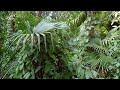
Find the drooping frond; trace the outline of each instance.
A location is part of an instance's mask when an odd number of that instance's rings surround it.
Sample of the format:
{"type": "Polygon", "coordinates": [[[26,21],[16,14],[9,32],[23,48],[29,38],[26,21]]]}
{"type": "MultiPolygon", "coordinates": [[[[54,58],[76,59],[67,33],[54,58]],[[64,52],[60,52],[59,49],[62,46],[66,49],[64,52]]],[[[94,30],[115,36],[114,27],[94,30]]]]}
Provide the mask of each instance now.
{"type": "Polygon", "coordinates": [[[102,47],[103,46],[101,46],[94,44],[87,44],[86,47],[87,48],[95,51],[99,53],[105,53],[106,54],[107,53],[107,49],[102,47]]]}

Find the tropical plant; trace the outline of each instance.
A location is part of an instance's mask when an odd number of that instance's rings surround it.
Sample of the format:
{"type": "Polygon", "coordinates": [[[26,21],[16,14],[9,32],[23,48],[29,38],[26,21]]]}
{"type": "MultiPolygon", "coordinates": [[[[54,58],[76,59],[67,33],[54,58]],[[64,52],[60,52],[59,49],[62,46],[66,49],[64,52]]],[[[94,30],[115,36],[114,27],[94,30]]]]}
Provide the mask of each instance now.
{"type": "MultiPolygon", "coordinates": [[[[14,32],[6,32],[6,37],[4,42],[2,48],[4,48],[4,52],[1,57],[1,65],[2,79],[5,78],[31,79],[36,79],[34,78],[41,79],[89,79],[110,78],[119,78],[119,71],[120,63],[119,61],[120,57],[119,52],[120,44],[119,36],[120,32],[119,25],[119,12],[113,11],[55,11],[57,12],[51,11],[48,16],[44,14],[49,12],[43,12],[39,15],[35,13],[35,15],[30,12],[32,11],[17,11],[14,13],[10,12],[10,16],[6,16],[11,18],[11,15],[15,14],[14,20],[15,26],[14,24],[15,29],[14,32]]],[[[8,18],[7,28],[6,31],[10,31],[11,26],[11,22],[8,18]]]]}

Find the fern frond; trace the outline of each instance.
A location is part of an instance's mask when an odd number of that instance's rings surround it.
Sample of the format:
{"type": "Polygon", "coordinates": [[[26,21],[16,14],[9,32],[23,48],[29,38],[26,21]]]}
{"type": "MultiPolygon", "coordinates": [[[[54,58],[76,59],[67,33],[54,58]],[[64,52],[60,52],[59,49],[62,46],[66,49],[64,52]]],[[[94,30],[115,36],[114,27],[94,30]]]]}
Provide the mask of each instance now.
{"type": "Polygon", "coordinates": [[[88,49],[93,50],[98,53],[100,53],[104,54],[108,56],[110,56],[114,58],[118,57],[117,56],[115,52],[113,51],[109,51],[109,49],[105,48],[105,47],[94,44],[87,44],[85,47],[88,49]]]}
{"type": "Polygon", "coordinates": [[[112,42],[115,38],[115,36],[111,36],[111,37],[103,39],[101,43],[101,45],[106,46],[108,46],[112,44],[112,42]]]}
{"type": "Polygon", "coordinates": [[[81,25],[86,19],[87,17],[85,13],[86,12],[81,12],[76,19],[72,20],[73,21],[70,21],[69,25],[73,27],[77,27],[81,25]]]}
{"type": "Polygon", "coordinates": [[[115,62],[115,58],[114,60],[111,56],[107,56],[103,54],[100,54],[100,58],[98,58],[102,61],[100,63],[102,67],[107,68],[109,67],[106,65],[113,63],[111,62],[115,62]]]}
{"type": "Polygon", "coordinates": [[[101,46],[94,44],[87,44],[85,47],[89,49],[91,49],[99,53],[106,53],[108,50],[105,48],[101,46]]]}

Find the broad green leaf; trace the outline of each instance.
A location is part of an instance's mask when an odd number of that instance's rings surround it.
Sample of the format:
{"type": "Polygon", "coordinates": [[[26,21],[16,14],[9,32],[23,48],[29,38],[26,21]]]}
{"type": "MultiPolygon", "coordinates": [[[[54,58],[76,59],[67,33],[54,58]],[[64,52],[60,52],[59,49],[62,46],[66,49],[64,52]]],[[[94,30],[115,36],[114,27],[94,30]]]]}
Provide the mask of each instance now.
{"type": "Polygon", "coordinates": [[[16,74],[19,72],[19,68],[18,66],[15,70],[16,74]]]}
{"type": "Polygon", "coordinates": [[[94,71],[91,71],[94,77],[97,77],[98,73],[97,72],[93,70],[94,71]]]}
{"type": "Polygon", "coordinates": [[[119,67],[120,65],[120,63],[118,63],[117,62],[116,67],[119,67]]]}
{"type": "Polygon", "coordinates": [[[56,55],[52,54],[49,56],[53,58],[53,60],[58,61],[58,59],[54,56],[56,55]]]}
{"type": "Polygon", "coordinates": [[[84,78],[85,72],[84,68],[83,70],[82,68],[79,73],[80,74],[80,78],[84,78]]]}
{"type": "Polygon", "coordinates": [[[116,73],[119,73],[120,72],[118,68],[116,71],[116,73]]]}
{"type": "Polygon", "coordinates": [[[14,75],[15,74],[11,74],[9,77],[12,79],[14,75]]]}
{"type": "Polygon", "coordinates": [[[35,73],[37,73],[41,68],[41,66],[39,66],[35,69],[35,73]]]}
{"type": "Polygon", "coordinates": [[[22,74],[25,74],[25,69],[23,69],[22,72],[22,74]]]}
{"type": "Polygon", "coordinates": [[[45,69],[45,73],[47,74],[51,69],[51,64],[48,62],[46,62],[45,69]]]}
{"type": "Polygon", "coordinates": [[[119,79],[119,76],[115,76],[114,79],[119,79]]]}
{"type": "Polygon", "coordinates": [[[92,73],[89,71],[85,71],[85,75],[86,79],[92,78],[92,73]]]}
{"type": "Polygon", "coordinates": [[[31,72],[32,76],[31,79],[35,79],[35,75],[34,68],[32,68],[31,72]]]}
{"type": "Polygon", "coordinates": [[[22,57],[21,55],[18,60],[18,63],[20,64],[24,63],[21,61],[22,57]]]}
{"type": "Polygon", "coordinates": [[[22,63],[19,68],[21,71],[23,69],[24,65],[24,63],[22,63]]]}
{"type": "Polygon", "coordinates": [[[24,54],[22,60],[23,61],[26,59],[27,55],[28,54],[24,54]]]}

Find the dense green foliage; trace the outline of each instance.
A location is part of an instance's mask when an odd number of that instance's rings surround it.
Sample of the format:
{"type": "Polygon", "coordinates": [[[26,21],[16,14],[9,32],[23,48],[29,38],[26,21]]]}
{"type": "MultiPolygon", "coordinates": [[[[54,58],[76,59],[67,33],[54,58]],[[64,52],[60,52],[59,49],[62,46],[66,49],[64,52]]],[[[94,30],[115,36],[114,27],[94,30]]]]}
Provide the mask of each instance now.
{"type": "Polygon", "coordinates": [[[53,11],[47,15],[44,10],[38,15],[31,11],[15,11],[14,13],[1,11],[0,14],[0,71],[0,78],[3,79],[9,78],[12,79],[101,79],[99,78],[108,79],[119,79],[120,77],[119,70],[120,72],[120,37],[119,39],[120,33],[119,23],[120,17],[120,12],[116,11],[77,11],[53,11]],[[11,30],[13,24],[15,29],[11,30]]]}

